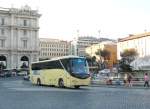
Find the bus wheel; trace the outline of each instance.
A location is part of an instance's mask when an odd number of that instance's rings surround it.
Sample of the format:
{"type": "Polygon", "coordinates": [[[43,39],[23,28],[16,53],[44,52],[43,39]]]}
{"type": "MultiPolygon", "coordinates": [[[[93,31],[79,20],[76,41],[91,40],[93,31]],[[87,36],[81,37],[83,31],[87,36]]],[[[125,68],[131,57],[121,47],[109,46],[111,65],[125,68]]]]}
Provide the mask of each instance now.
{"type": "Polygon", "coordinates": [[[60,88],[64,88],[64,83],[63,79],[59,79],[59,80],[58,84],[60,88]]]}
{"type": "Polygon", "coordinates": [[[77,89],[81,87],[77,85],[73,86],[77,89]]]}
{"type": "Polygon", "coordinates": [[[41,86],[41,82],[40,79],[37,79],[37,85],[40,86],[41,86]]]}

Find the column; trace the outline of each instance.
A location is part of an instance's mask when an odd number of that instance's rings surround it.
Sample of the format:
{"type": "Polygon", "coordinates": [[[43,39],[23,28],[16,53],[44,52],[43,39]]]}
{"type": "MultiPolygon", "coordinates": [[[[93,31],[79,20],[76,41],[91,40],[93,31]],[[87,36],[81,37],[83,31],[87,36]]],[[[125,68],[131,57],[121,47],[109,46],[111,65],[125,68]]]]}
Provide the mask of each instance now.
{"type": "Polygon", "coordinates": [[[17,53],[17,69],[21,68],[20,67],[20,56],[18,52],[17,53]]]}
{"type": "Polygon", "coordinates": [[[10,34],[10,50],[11,48],[10,55],[10,64],[9,62],[10,66],[10,69],[14,68],[13,67],[13,58],[12,54],[13,46],[13,19],[14,21],[13,16],[11,13],[11,20],[10,25],[11,23],[10,34]]]}
{"type": "Polygon", "coordinates": [[[11,22],[9,23],[11,23],[10,36],[10,47],[12,51],[13,48],[13,31],[14,19],[13,15],[11,13],[11,22]]]}

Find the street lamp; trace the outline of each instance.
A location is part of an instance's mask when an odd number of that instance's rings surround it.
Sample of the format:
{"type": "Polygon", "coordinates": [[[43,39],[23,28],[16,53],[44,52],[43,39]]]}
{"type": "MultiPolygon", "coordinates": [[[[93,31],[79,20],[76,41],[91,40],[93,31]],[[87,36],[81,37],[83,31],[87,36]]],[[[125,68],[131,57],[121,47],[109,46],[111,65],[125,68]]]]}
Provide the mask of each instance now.
{"type": "Polygon", "coordinates": [[[98,30],[99,42],[99,57],[100,61],[99,66],[100,64],[100,70],[101,68],[101,64],[102,62],[101,57],[101,53],[100,49],[101,51],[100,47],[101,39],[100,41],[100,36],[101,30],[98,30]]]}
{"type": "Polygon", "coordinates": [[[100,64],[100,70],[102,66],[101,64],[102,62],[101,58],[101,54],[100,43],[99,44],[99,57],[100,61],[99,66],[100,64]]]}
{"type": "Polygon", "coordinates": [[[91,43],[91,66],[93,66],[93,65],[92,62],[93,64],[92,59],[92,41],[91,43]]]}

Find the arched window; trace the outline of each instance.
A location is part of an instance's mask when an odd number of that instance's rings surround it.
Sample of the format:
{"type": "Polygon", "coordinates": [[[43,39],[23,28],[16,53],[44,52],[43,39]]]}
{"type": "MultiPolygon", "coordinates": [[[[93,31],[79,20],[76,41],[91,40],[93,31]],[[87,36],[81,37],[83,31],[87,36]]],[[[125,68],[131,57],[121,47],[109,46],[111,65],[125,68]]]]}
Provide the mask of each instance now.
{"type": "Polygon", "coordinates": [[[6,69],[6,61],[7,61],[6,57],[2,55],[1,57],[0,55],[0,69],[6,69]]]}
{"type": "Polygon", "coordinates": [[[28,68],[29,64],[29,60],[27,56],[23,56],[22,58],[21,56],[21,61],[22,63],[21,68],[28,68]]]}

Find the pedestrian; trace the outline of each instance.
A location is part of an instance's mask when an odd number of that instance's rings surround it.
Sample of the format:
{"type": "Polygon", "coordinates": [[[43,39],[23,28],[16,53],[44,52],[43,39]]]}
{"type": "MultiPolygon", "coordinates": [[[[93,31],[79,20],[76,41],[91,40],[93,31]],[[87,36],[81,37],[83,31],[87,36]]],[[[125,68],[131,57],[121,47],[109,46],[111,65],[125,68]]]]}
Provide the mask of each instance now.
{"type": "Polygon", "coordinates": [[[125,88],[127,85],[127,80],[125,78],[123,81],[125,88]]]}
{"type": "Polygon", "coordinates": [[[127,79],[128,83],[128,86],[131,87],[132,87],[132,78],[131,74],[129,74],[127,79]]]}
{"type": "Polygon", "coordinates": [[[149,87],[149,77],[147,73],[145,73],[144,78],[144,87],[147,87],[145,86],[149,87]]]}
{"type": "Polygon", "coordinates": [[[124,79],[123,83],[124,81],[124,86],[127,87],[128,85],[128,79],[127,81],[128,75],[126,74],[125,74],[124,79]]]}

